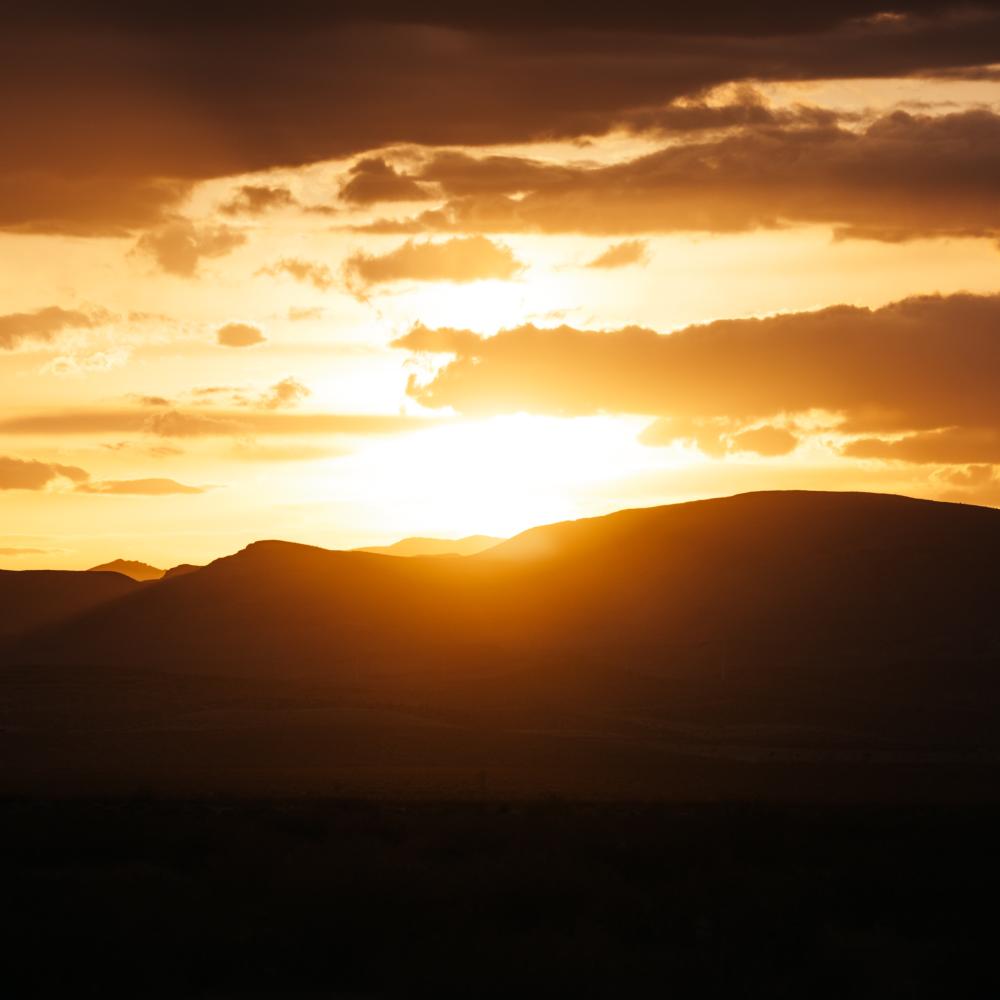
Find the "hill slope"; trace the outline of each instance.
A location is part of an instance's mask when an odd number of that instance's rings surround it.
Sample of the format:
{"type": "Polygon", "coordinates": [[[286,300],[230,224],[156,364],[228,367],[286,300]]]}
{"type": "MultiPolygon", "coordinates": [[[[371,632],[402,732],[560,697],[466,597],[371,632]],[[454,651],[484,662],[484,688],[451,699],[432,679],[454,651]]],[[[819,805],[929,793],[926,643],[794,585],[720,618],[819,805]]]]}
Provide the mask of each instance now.
{"type": "Polygon", "coordinates": [[[0,571],[0,638],[32,630],[44,625],[65,620],[129,593],[135,588],[135,581],[118,573],[105,572],[39,571],[0,571]]]}
{"type": "MultiPolygon", "coordinates": [[[[202,773],[207,761],[228,761],[246,781],[281,769],[294,782],[350,782],[406,773],[421,788],[444,768],[511,773],[534,787],[550,772],[550,790],[624,788],[641,779],[654,795],[666,781],[677,795],[755,795],[776,782],[769,768],[848,767],[849,775],[802,778],[795,793],[820,781],[855,790],[872,775],[855,767],[863,760],[883,760],[882,787],[931,788],[925,767],[972,753],[1000,756],[1000,636],[996,568],[1000,561],[1000,511],[881,495],[791,492],[758,494],[634,511],[534,529],[479,555],[462,559],[396,558],[262,541],[198,571],[131,591],[68,621],[35,630],[7,648],[8,676],[34,687],[10,701],[74,704],[72,731],[89,729],[86,754],[118,732],[101,767],[138,766],[145,754],[174,761],[170,774],[202,773]],[[160,734],[122,751],[149,724],[160,734]],[[80,722],[89,698],[93,720],[80,722]]],[[[50,731],[66,732],[62,714],[50,731]]]]}
{"type": "Polygon", "coordinates": [[[407,557],[422,556],[437,556],[452,555],[465,556],[474,555],[498,545],[505,540],[497,537],[482,535],[475,535],[457,539],[442,539],[418,537],[407,538],[387,546],[366,547],[356,550],[376,554],[407,557]]]}
{"type": "Polygon", "coordinates": [[[750,648],[801,650],[813,656],[850,648],[866,662],[899,650],[952,655],[997,650],[996,569],[1000,555],[1000,511],[882,495],[790,492],[760,494],[638,510],[533,529],[485,553],[462,560],[396,559],[273,541],[258,542],[201,570],[133,593],[70,624],[36,635],[23,649],[44,661],[153,663],[190,670],[205,666],[225,672],[336,675],[343,664],[391,665],[404,673],[414,660],[488,650],[497,663],[533,651],[606,660],[620,669],[682,674],[706,656],[748,655],[750,648]]]}
{"type": "Polygon", "coordinates": [[[87,572],[115,572],[127,576],[136,581],[158,580],[164,576],[165,571],[161,569],[139,561],[120,559],[116,560],[90,568],[87,572]]]}

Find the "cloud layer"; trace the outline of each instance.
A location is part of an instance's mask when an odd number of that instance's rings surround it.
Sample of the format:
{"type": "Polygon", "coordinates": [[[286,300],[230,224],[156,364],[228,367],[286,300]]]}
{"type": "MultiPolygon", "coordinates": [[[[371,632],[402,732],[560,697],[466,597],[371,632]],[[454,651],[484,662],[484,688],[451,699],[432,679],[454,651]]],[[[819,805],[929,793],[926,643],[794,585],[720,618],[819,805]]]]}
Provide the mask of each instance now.
{"type": "Polygon", "coordinates": [[[669,145],[653,153],[609,166],[567,166],[511,157],[484,157],[448,152],[434,156],[413,176],[435,181],[447,203],[406,220],[383,219],[367,226],[373,232],[579,233],[605,235],[690,231],[733,232],[798,224],[829,224],[842,236],[894,241],[933,236],[1000,237],[1000,115],[982,109],[935,116],[898,111],[881,117],[858,129],[828,113],[807,114],[797,125],[754,126],[710,138],[669,145]]]}
{"type": "Polygon", "coordinates": [[[10,314],[0,316],[0,349],[9,350],[18,347],[27,342],[50,342],[62,331],[72,329],[90,329],[108,320],[108,314],[101,310],[82,311],[78,310],[68,310],[52,306],[31,312],[10,314]]]}
{"type": "Polygon", "coordinates": [[[238,17],[199,10],[197,33],[178,5],[105,3],[88,11],[61,1],[10,13],[0,45],[0,135],[0,227],[103,236],[150,225],[173,214],[185,185],[195,180],[313,162],[404,142],[435,146],[514,143],[541,137],[580,137],[637,121],[649,110],[726,82],[900,75],[973,70],[996,59],[1000,21],[990,8],[919,0],[899,0],[892,18],[876,17],[884,6],[876,2],[773,4],[753,11],[728,0],[685,10],[672,3],[650,12],[635,4],[505,4],[489,12],[456,3],[380,4],[376,11],[301,1],[270,9],[252,2],[241,6],[238,17]],[[344,95],[364,95],[363,112],[344,95]]]}
{"type": "Polygon", "coordinates": [[[691,422],[699,422],[717,437],[720,420],[757,452],[776,454],[793,446],[791,430],[772,429],[763,438],[757,424],[782,425],[788,417],[819,411],[834,415],[838,431],[880,442],[850,446],[856,457],[897,457],[915,461],[983,462],[996,460],[1000,418],[1000,296],[914,297],[877,310],[840,306],[813,312],[717,322],[664,335],[634,327],[611,332],[525,326],[484,338],[465,330],[415,328],[394,344],[409,351],[454,355],[426,385],[411,379],[410,394],[426,407],[453,407],[463,415],[525,412],[567,415],[622,413],[655,415],[681,422],[673,434],[669,423],[662,424],[650,444],[691,436],[691,422]],[[905,434],[907,444],[886,444],[905,434]]]}
{"type": "Polygon", "coordinates": [[[0,455],[0,490],[41,490],[54,480],[64,478],[76,483],[81,483],[88,479],[88,473],[77,467],[31,460],[26,460],[0,455]]]}

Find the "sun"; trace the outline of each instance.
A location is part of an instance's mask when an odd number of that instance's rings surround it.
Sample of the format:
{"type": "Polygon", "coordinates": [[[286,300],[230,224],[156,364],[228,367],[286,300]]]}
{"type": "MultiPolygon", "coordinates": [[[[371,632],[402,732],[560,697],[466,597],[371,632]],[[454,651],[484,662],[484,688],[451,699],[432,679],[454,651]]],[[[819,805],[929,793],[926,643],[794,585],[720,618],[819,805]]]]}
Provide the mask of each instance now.
{"type": "Polygon", "coordinates": [[[475,420],[463,420],[374,445],[342,462],[341,482],[365,483],[364,495],[353,495],[384,528],[387,539],[413,533],[450,537],[479,533],[507,536],[535,525],[590,514],[605,482],[649,468],[650,452],[636,441],[636,422],[616,417],[559,418],[519,414],[475,420]]]}

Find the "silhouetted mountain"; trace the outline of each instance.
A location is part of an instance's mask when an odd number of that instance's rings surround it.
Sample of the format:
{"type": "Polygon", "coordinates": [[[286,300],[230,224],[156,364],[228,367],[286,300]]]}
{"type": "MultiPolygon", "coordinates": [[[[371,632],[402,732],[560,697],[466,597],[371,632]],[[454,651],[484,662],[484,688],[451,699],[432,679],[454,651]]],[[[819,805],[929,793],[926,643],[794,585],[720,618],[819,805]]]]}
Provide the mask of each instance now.
{"type": "Polygon", "coordinates": [[[366,547],[355,550],[375,554],[410,557],[452,555],[465,556],[474,555],[498,545],[503,539],[497,537],[482,535],[474,535],[454,540],[418,537],[407,538],[387,546],[366,547]]]}
{"type": "Polygon", "coordinates": [[[691,760],[740,761],[740,775],[764,782],[765,762],[860,760],[866,755],[907,762],[915,782],[914,761],[961,753],[1000,753],[995,717],[1000,708],[1000,638],[996,568],[1000,561],[1000,510],[869,494],[786,492],[764,493],[638,510],[533,529],[481,554],[461,559],[395,558],[273,541],[259,542],[198,571],[129,592],[68,621],[25,634],[8,649],[8,659],[36,671],[73,669],[67,677],[103,679],[130,670],[129,703],[159,717],[167,704],[210,702],[218,733],[245,733],[241,775],[285,755],[289,773],[321,767],[477,767],[537,777],[561,761],[563,777],[593,789],[613,763],[616,789],[623,779],[680,782],[689,794],[708,794],[715,778],[692,779],[691,760]]]}
{"type": "Polygon", "coordinates": [[[201,565],[188,564],[179,564],[165,571],[162,577],[165,580],[195,572],[203,568],[201,565]]]}
{"type": "Polygon", "coordinates": [[[1000,510],[868,494],[787,492],[758,494],[639,510],[536,528],[473,558],[387,560],[367,553],[334,551],[279,541],[258,542],[197,572],[139,592],[36,640],[49,657],[71,662],[154,662],[181,667],[209,664],[242,672],[260,666],[286,673],[331,672],[362,654],[419,656],[424,643],[437,648],[556,649],[612,656],[622,670],[641,667],[662,676],[695,670],[691,658],[746,652],[749,643],[789,649],[861,648],[866,659],[883,657],[887,650],[996,650],[994,560],[1000,553],[1000,510]]]}
{"type": "Polygon", "coordinates": [[[49,623],[65,620],[126,594],[135,588],[135,581],[121,574],[108,572],[38,571],[0,571],[0,637],[28,631],[49,623]]]}
{"type": "Polygon", "coordinates": [[[139,561],[117,559],[110,562],[89,568],[88,572],[113,572],[122,574],[140,582],[161,579],[164,575],[164,570],[160,569],[139,561]]]}

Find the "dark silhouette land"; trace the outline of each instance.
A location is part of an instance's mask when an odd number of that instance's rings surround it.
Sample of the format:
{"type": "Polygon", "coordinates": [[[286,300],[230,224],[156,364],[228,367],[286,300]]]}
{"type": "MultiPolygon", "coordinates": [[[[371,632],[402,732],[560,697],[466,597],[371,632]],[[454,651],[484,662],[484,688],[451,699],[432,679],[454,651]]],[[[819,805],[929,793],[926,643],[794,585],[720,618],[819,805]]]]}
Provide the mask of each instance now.
{"type": "Polygon", "coordinates": [[[190,792],[332,792],[434,796],[565,794],[617,798],[931,799],[993,797],[1000,742],[995,723],[1000,701],[996,568],[1000,563],[1000,511],[867,493],[758,493],[539,527],[473,557],[401,559],[270,541],[151,584],[105,574],[6,573],[4,667],[6,787],[154,788],[190,792]]]}
{"type": "Polygon", "coordinates": [[[995,845],[1000,834],[1000,627],[997,610],[1000,511],[881,495],[789,492],[751,494],[536,528],[475,556],[397,558],[263,540],[205,567],[181,567],[147,583],[109,572],[1,574],[0,870],[10,922],[4,980],[13,996],[77,994],[214,997],[613,995],[834,997],[991,996],[1000,985],[992,950],[995,922],[975,915],[1000,887],[995,845]]]}
{"type": "Polygon", "coordinates": [[[116,572],[138,581],[157,580],[162,578],[165,574],[164,570],[139,561],[122,559],[115,560],[91,568],[89,572],[116,572]]]}

